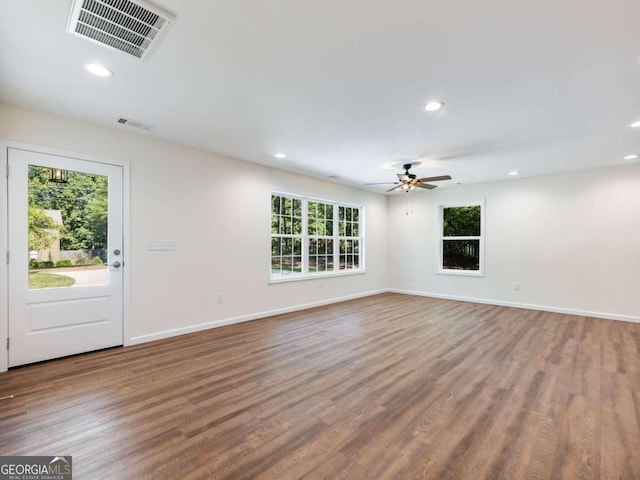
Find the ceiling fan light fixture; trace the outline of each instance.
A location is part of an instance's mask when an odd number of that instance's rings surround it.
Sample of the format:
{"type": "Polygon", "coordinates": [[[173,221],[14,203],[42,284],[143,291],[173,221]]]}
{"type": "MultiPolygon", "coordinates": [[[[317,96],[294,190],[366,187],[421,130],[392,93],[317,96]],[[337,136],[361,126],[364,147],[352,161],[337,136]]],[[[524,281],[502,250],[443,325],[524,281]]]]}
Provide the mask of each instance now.
{"type": "Polygon", "coordinates": [[[434,112],[439,110],[443,108],[445,104],[443,103],[445,102],[437,101],[433,101],[428,103],[425,105],[425,110],[429,112],[434,112]]]}

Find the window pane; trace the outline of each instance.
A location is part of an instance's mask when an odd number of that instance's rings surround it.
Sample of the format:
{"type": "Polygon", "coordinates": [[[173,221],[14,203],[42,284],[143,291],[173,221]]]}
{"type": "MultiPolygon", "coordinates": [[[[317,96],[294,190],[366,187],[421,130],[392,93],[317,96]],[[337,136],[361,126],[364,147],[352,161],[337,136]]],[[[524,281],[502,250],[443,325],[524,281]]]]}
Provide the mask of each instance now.
{"type": "Polygon", "coordinates": [[[108,248],[108,176],[29,165],[27,186],[28,190],[27,219],[28,230],[25,262],[28,268],[28,289],[34,289],[109,284],[109,272],[106,263],[108,248]],[[67,179],[61,182],[49,181],[55,171],[67,179]]]}
{"type": "Polygon", "coordinates": [[[293,234],[296,235],[301,235],[302,233],[302,219],[297,218],[293,218],[293,234]]]}
{"type": "Polygon", "coordinates": [[[272,273],[275,274],[279,274],[281,269],[281,259],[278,255],[278,257],[272,257],[271,263],[272,273]]]}
{"type": "Polygon", "coordinates": [[[301,218],[302,216],[302,200],[298,199],[293,199],[293,208],[294,206],[293,216],[301,218]]]}
{"type": "Polygon", "coordinates": [[[272,256],[278,256],[280,253],[280,239],[278,238],[272,238],[272,256]]]}
{"type": "Polygon", "coordinates": [[[302,240],[298,238],[294,238],[293,240],[292,238],[293,244],[293,254],[297,256],[302,254],[302,240]]]}
{"type": "Polygon", "coordinates": [[[292,270],[296,272],[301,272],[302,270],[302,257],[298,256],[294,256],[293,259],[293,266],[292,270]]]}
{"type": "Polygon", "coordinates": [[[352,253],[353,251],[353,241],[351,240],[341,240],[340,243],[340,253],[352,253]]]}
{"type": "Polygon", "coordinates": [[[443,240],[443,268],[455,270],[479,270],[480,262],[480,240],[443,240]]]}
{"type": "Polygon", "coordinates": [[[353,220],[354,222],[358,222],[359,220],[359,209],[354,209],[353,212],[353,220]]]}
{"type": "Polygon", "coordinates": [[[443,237],[458,236],[480,236],[481,207],[478,205],[474,206],[452,207],[443,208],[443,237]]]}
{"type": "Polygon", "coordinates": [[[281,268],[283,272],[290,272],[292,269],[291,261],[291,257],[282,257],[282,261],[281,268]]]}
{"type": "Polygon", "coordinates": [[[319,235],[326,235],[326,225],[323,219],[319,220],[318,221],[317,228],[317,232],[315,232],[319,235]]]}
{"type": "Polygon", "coordinates": [[[288,238],[283,238],[282,241],[282,255],[290,255],[293,253],[292,250],[292,239],[288,238]]]}

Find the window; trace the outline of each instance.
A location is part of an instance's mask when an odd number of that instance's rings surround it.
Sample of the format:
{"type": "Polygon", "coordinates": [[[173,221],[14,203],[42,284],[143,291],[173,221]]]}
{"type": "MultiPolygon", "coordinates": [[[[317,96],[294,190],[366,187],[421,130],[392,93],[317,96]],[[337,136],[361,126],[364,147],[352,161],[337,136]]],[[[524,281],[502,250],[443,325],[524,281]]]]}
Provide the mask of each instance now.
{"type": "Polygon", "coordinates": [[[360,249],[359,228],[359,208],[353,207],[339,206],[339,235],[340,251],[339,266],[340,270],[358,269],[360,262],[359,253],[360,249]]]}
{"type": "Polygon", "coordinates": [[[333,205],[317,201],[307,201],[307,218],[308,226],[307,230],[309,246],[308,269],[309,273],[320,272],[333,271],[334,267],[333,217],[333,205]]]}
{"type": "Polygon", "coordinates": [[[483,204],[478,204],[458,206],[450,206],[440,205],[439,210],[439,224],[438,228],[440,239],[439,244],[438,273],[445,273],[482,276],[484,271],[483,232],[483,204]]]}
{"type": "Polygon", "coordinates": [[[363,232],[362,223],[362,207],[340,204],[334,202],[274,193],[271,198],[271,278],[275,280],[311,277],[323,274],[337,274],[353,271],[362,271],[363,262],[362,255],[363,232]]]}
{"type": "Polygon", "coordinates": [[[273,274],[302,274],[302,246],[303,232],[302,199],[273,195],[272,199],[271,256],[271,266],[273,274]]]}

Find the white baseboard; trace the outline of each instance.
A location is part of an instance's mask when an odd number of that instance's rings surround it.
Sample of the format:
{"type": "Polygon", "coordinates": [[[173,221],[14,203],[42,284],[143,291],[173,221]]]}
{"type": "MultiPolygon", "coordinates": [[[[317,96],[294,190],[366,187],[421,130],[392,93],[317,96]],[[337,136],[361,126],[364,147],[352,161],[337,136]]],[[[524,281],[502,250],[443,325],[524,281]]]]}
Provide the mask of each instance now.
{"type": "Polygon", "coordinates": [[[475,303],[503,306],[532,310],[537,310],[558,313],[598,318],[623,321],[636,323],[640,323],[640,317],[601,312],[597,312],[557,307],[541,305],[534,305],[521,303],[496,300],[490,300],[478,298],[466,297],[428,292],[423,292],[399,289],[389,289],[388,292],[411,295],[445,299],[452,300],[475,303]]]}
{"type": "Polygon", "coordinates": [[[334,298],[325,300],[267,311],[260,312],[246,315],[207,322],[190,326],[177,328],[139,336],[132,337],[124,345],[134,345],[181,335],[223,326],[265,318],[273,316],[307,309],[311,308],[374,295],[389,292],[388,288],[363,293],[334,298]]]}
{"type": "Polygon", "coordinates": [[[320,301],[235,317],[217,320],[209,322],[132,337],[125,345],[134,345],[223,326],[239,323],[307,309],[388,292],[395,293],[444,299],[467,302],[543,311],[573,315],[640,323],[640,317],[565,308],[541,305],[537,305],[469,297],[444,294],[397,289],[383,289],[357,294],[329,299],[320,301]]]}

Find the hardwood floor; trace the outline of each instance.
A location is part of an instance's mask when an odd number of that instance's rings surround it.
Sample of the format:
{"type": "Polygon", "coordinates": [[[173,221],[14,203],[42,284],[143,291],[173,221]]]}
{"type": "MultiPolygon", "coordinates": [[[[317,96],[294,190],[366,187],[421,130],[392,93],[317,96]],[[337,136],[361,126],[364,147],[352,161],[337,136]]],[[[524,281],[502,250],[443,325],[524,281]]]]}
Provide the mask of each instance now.
{"type": "Polygon", "coordinates": [[[15,369],[0,375],[0,396],[14,394],[16,398],[0,401],[0,455],[72,455],[75,479],[466,479],[583,479],[640,479],[640,324],[392,294],[386,294],[141,345],[93,353],[15,369]]]}

